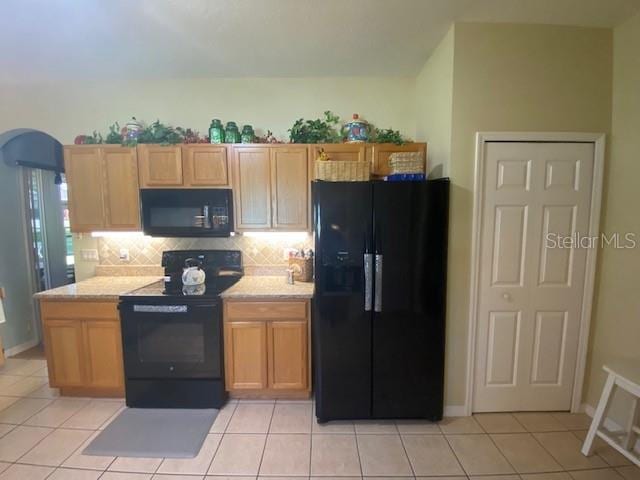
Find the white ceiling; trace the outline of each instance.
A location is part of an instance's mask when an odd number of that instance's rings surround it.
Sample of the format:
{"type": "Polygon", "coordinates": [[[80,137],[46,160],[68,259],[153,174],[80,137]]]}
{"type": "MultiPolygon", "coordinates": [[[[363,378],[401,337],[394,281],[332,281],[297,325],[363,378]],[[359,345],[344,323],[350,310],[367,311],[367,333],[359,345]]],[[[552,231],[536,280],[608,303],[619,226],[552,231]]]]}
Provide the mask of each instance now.
{"type": "Polygon", "coordinates": [[[60,79],[160,78],[219,76],[312,76],[415,75],[453,21],[516,22],[611,27],[623,22],[640,8],[640,0],[3,0],[0,4],[0,81],[18,82],[60,79]]]}

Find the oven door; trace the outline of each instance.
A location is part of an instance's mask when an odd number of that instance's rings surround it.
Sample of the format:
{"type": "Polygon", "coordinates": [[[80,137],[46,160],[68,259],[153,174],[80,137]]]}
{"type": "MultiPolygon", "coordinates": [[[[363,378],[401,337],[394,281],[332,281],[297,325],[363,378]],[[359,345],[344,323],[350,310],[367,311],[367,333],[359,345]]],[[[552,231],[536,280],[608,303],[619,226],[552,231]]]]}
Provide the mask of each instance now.
{"type": "Polygon", "coordinates": [[[142,222],[144,233],[153,236],[176,237],[196,237],[200,236],[223,237],[228,237],[233,228],[233,218],[232,195],[230,189],[141,189],[142,222]]]}
{"type": "Polygon", "coordinates": [[[128,379],[185,378],[222,378],[222,327],[221,310],[218,299],[205,302],[195,302],[190,300],[185,302],[166,303],[160,304],[156,302],[121,302],[120,307],[124,358],[125,374],[128,379]]]}

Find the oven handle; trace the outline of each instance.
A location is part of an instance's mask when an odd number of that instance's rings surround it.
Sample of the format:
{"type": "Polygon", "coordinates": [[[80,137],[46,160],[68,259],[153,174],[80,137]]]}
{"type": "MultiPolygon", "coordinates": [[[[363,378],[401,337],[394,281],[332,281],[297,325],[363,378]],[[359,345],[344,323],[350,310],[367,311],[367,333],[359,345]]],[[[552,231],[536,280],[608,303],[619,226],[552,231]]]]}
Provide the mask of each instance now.
{"type": "MultiPolygon", "coordinates": [[[[208,304],[179,305],[160,305],[138,304],[132,304],[132,311],[138,313],[188,313],[189,307],[194,308],[215,308],[219,306],[219,303],[212,303],[208,304]]],[[[121,303],[116,307],[120,310],[122,310],[123,304],[121,303]]]]}

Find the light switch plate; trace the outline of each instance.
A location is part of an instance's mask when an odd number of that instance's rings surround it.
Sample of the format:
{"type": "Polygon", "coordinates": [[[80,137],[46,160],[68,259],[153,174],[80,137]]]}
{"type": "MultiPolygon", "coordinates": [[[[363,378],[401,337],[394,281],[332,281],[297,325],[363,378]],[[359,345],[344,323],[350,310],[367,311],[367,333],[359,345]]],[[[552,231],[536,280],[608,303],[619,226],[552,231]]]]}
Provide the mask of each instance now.
{"type": "Polygon", "coordinates": [[[119,251],[119,259],[122,261],[128,261],[130,260],[130,256],[129,249],[125,248],[121,248],[119,251]]]}

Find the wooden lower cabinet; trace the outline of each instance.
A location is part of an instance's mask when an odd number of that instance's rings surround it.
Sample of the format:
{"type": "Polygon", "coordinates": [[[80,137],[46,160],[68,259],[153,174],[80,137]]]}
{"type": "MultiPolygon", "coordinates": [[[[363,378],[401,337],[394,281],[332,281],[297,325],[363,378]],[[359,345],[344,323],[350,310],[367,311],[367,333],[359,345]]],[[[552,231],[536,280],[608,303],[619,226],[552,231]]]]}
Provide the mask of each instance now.
{"type": "Polygon", "coordinates": [[[305,398],[310,395],[311,385],[310,379],[309,330],[309,300],[272,301],[225,300],[224,312],[225,376],[226,387],[232,397],[247,398],[305,398]]]}
{"type": "Polygon", "coordinates": [[[308,385],[308,357],[307,352],[308,348],[308,335],[307,328],[309,324],[305,321],[270,321],[268,325],[267,337],[268,345],[268,388],[276,390],[305,390],[308,385]]]}
{"type": "Polygon", "coordinates": [[[85,346],[86,372],[87,384],[91,387],[102,388],[123,387],[123,361],[121,331],[119,322],[100,320],[88,320],[83,322],[83,333],[85,346]]]}
{"type": "Polygon", "coordinates": [[[266,335],[267,329],[266,323],[262,321],[240,321],[236,322],[226,322],[224,327],[225,345],[225,363],[226,385],[229,390],[261,390],[267,388],[267,339],[266,335]]]}
{"type": "Polygon", "coordinates": [[[60,388],[63,395],[99,396],[124,396],[124,374],[120,325],[116,302],[77,302],[41,301],[41,310],[45,347],[49,373],[49,382],[51,387],[60,388]]]}
{"type": "Polygon", "coordinates": [[[85,369],[85,353],[81,322],[74,320],[58,320],[50,319],[44,325],[44,341],[46,345],[50,387],[80,387],[84,385],[86,376],[85,369]]]}

